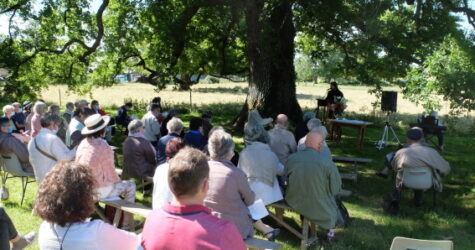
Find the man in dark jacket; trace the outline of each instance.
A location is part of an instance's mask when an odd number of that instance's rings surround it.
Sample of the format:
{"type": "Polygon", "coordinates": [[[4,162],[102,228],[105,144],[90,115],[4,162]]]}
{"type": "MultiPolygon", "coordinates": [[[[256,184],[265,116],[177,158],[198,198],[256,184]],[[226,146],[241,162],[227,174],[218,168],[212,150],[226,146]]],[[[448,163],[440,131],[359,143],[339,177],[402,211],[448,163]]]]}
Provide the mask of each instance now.
{"type": "Polygon", "coordinates": [[[123,146],[124,166],[124,175],[128,177],[132,177],[142,179],[153,176],[157,165],[156,162],[155,150],[152,145],[145,137],[143,133],[144,129],[143,124],[140,120],[134,120],[129,123],[128,129],[129,131],[129,135],[124,142],[123,146]]]}
{"type": "Polygon", "coordinates": [[[131,120],[130,116],[128,115],[128,111],[132,108],[133,104],[129,102],[122,106],[120,108],[117,113],[116,122],[116,123],[125,127],[126,129],[131,120]]]}

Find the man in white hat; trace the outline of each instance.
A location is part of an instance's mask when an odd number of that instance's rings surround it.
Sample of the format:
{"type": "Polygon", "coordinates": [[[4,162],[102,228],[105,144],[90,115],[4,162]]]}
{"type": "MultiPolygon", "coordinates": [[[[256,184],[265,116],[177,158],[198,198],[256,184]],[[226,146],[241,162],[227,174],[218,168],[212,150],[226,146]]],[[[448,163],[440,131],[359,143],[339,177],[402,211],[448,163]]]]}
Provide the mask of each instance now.
{"type": "Polygon", "coordinates": [[[60,138],[56,134],[58,130],[61,119],[58,115],[46,113],[40,120],[42,127],[37,136],[30,141],[28,145],[29,159],[34,171],[37,182],[39,185],[47,173],[60,161],[69,161],[73,160],[76,154],[76,150],[69,150],[60,138]]]}

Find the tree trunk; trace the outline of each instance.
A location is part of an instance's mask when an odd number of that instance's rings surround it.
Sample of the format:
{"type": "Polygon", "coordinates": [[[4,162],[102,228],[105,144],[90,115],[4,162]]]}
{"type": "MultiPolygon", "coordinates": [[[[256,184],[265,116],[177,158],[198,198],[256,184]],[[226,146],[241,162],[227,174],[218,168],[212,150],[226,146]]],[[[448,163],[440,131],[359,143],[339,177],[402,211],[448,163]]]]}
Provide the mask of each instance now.
{"type": "Polygon", "coordinates": [[[252,109],[258,109],[263,117],[271,117],[275,118],[280,113],[287,114],[292,121],[299,122],[302,120],[302,112],[296,98],[295,74],[294,65],[294,44],[295,32],[291,4],[288,0],[283,0],[268,9],[264,9],[263,1],[247,0],[245,7],[245,12],[247,25],[248,47],[248,54],[250,66],[249,87],[249,92],[246,101],[240,114],[236,119],[234,125],[238,128],[242,128],[247,119],[247,112],[252,109]]]}

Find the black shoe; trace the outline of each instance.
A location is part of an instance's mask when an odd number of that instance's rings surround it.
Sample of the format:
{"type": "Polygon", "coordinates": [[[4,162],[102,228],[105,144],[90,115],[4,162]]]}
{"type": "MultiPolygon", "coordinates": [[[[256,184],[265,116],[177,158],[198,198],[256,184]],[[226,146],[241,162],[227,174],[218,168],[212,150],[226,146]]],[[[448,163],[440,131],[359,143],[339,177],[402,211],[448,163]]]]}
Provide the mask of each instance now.
{"type": "Polygon", "coordinates": [[[275,241],[275,240],[280,233],[280,229],[277,228],[272,231],[268,232],[269,233],[264,234],[264,237],[270,241],[275,241]]]}

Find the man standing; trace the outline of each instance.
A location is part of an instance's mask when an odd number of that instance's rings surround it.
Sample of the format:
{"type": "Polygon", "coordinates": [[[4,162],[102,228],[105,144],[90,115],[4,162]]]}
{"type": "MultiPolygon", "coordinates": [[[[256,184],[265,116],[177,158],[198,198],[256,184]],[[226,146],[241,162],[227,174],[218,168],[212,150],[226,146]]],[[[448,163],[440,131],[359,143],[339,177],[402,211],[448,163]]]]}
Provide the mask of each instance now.
{"type": "Polygon", "coordinates": [[[150,103],[150,109],[148,113],[143,116],[142,121],[144,128],[144,133],[143,133],[146,139],[155,147],[157,146],[157,142],[160,135],[160,124],[157,118],[157,116],[160,112],[160,105],[156,103],[152,103],[151,105],[150,103]]]}
{"type": "Polygon", "coordinates": [[[174,117],[172,119],[168,121],[167,126],[167,130],[170,132],[165,136],[161,137],[157,144],[157,162],[159,165],[165,163],[167,159],[166,160],[166,156],[165,152],[166,146],[169,140],[176,137],[179,137],[183,129],[183,124],[181,120],[181,119],[174,117]]]}
{"type": "Polygon", "coordinates": [[[208,180],[209,176],[209,168],[206,155],[196,149],[188,148],[184,148],[171,160],[168,176],[168,181],[173,194],[173,198],[171,202],[166,204],[160,209],[154,210],[147,218],[144,227],[142,237],[142,246],[145,250],[164,249],[246,249],[241,236],[235,225],[228,221],[216,217],[211,214],[211,210],[203,205],[209,186],[208,180]]]}
{"type": "Polygon", "coordinates": [[[269,131],[270,139],[271,137],[270,144],[271,150],[278,156],[279,160],[282,164],[285,164],[289,155],[297,151],[297,146],[296,141],[294,136],[291,132],[287,130],[288,122],[288,117],[284,114],[279,114],[276,119],[276,124],[274,128],[269,131]]]}
{"type": "Polygon", "coordinates": [[[323,228],[327,229],[327,235],[329,239],[333,239],[334,235],[333,230],[337,221],[338,209],[336,202],[335,197],[341,189],[341,178],[338,170],[332,160],[331,156],[324,154],[319,154],[322,150],[324,139],[321,131],[312,131],[307,134],[305,149],[289,156],[285,169],[288,182],[288,186],[285,198],[289,205],[299,213],[307,217],[323,228]]]}
{"type": "MultiPolygon", "coordinates": [[[[396,182],[390,197],[391,202],[387,208],[389,213],[396,214],[399,209],[399,205],[400,197],[403,185],[403,174],[404,170],[422,168],[430,168],[432,171],[432,182],[435,190],[441,192],[442,190],[442,182],[439,174],[447,175],[450,171],[450,166],[448,162],[440,156],[440,154],[434,149],[423,144],[423,133],[422,129],[416,127],[410,129],[407,133],[407,142],[406,146],[396,152],[391,162],[392,169],[396,172],[396,182]]],[[[422,206],[422,190],[414,190],[414,201],[416,206],[422,206]]]]}
{"type": "Polygon", "coordinates": [[[29,159],[33,167],[38,184],[40,184],[47,173],[54,167],[57,162],[64,161],[70,161],[74,159],[77,150],[69,150],[59,137],[55,135],[62,120],[58,115],[46,113],[41,119],[41,125],[42,127],[37,136],[30,141],[28,145],[29,159]]]}

